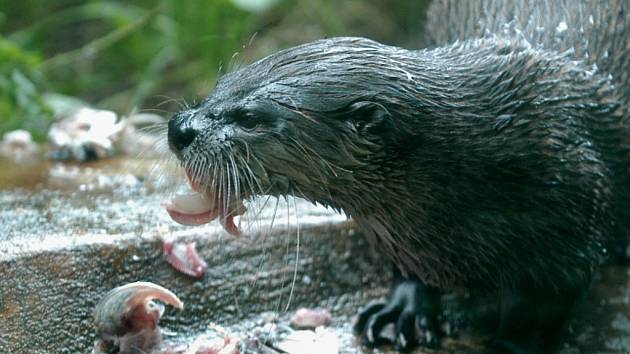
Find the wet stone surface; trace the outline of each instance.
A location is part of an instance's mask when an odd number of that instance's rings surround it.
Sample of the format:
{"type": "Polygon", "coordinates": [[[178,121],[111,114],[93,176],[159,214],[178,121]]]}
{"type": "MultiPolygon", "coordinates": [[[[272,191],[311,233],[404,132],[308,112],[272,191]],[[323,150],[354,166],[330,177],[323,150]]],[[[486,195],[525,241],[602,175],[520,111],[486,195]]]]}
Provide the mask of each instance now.
{"type": "MultiPolygon", "coordinates": [[[[134,281],[150,281],[168,288],[179,296],[185,304],[183,312],[168,308],[160,323],[166,340],[181,344],[208,330],[209,323],[217,323],[236,333],[247,333],[270,313],[288,323],[291,311],[301,307],[320,307],[330,310],[342,353],[370,353],[351,332],[352,318],[360,306],[386,294],[390,267],[371,250],[363,237],[345,217],[302,201],[280,202],[275,219],[273,201],[253,221],[246,218],[253,208],[242,219],[244,234],[238,238],[228,235],[216,223],[194,228],[179,226],[171,221],[161,205],[176,188],[165,188],[148,178],[152,162],[120,159],[83,165],[68,165],[45,163],[21,167],[0,161],[0,347],[0,353],[88,353],[95,342],[92,314],[95,305],[109,289],[134,281]],[[179,273],[166,263],[162,251],[163,240],[171,238],[196,242],[200,256],[208,263],[208,270],[200,281],[179,273]],[[295,211],[300,219],[299,253],[296,257],[297,234],[295,211]]],[[[630,283],[628,266],[610,265],[601,270],[590,293],[576,311],[575,317],[561,340],[561,354],[630,352],[630,283]]],[[[496,300],[489,297],[472,298],[460,294],[444,296],[445,316],[457,324],[457,336],[444,339],[440,350],[417,350],[416,353],[469,353],[489,339],[487,328],[496,300]]],[[[386,348],[372,352],[390,352],[386,348]]]]}

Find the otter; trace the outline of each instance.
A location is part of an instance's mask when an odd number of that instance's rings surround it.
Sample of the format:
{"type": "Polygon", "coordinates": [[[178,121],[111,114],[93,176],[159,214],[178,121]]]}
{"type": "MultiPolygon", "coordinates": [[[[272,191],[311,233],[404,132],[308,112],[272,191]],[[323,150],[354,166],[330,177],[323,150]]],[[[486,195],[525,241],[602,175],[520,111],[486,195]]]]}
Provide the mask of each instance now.
{"type": "Polygon", "coordinates": [[[554,339],[563,327],[575,302],[588,287],[594,271],[616,243],[625,239],[630,220],[630,29],[630,9],[626,1],[563,0],[555,1],[436,1],[429,10],[427,49],[413,50],[390,46],[363,38],[342,37],[318,40],[278,52],[220,78],[213,92],[201,102],[174,115],[168,125],[168,141],[198,194],[181,198],[167,208],[174,219],[185,224],[202,224],[218,217],[229,233],[240,233],[232,218],[245,212],[241,200],[257,195],[293,195],[342,211],[353,218],[378,251],[395,265],[394,285],[387,301],[370,305],[359,314],[356,328],[369,344],[378,345],[382,328],[393,322],[399,348],[437,344],[435,322],[436,298],[442,290],[471,289],[496,292],[500,297],[499,329],[484,353],[539,353],[553,350],[554,339]]]}

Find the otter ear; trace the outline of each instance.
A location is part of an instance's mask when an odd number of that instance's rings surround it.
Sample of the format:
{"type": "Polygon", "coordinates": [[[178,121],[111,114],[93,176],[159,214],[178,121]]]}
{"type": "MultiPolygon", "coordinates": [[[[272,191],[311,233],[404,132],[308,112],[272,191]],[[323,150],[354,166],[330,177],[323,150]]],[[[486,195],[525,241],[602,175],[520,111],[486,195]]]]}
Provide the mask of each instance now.
{"type": "Polygon", "coordinates": [[[348,115],[350,118],[351,122],[359,133],[377,133],[391,123],[391,114],[384,106],[379,103],[366,101],[359,101],[361,102],[356,102],[350,105],[348,115]]]}

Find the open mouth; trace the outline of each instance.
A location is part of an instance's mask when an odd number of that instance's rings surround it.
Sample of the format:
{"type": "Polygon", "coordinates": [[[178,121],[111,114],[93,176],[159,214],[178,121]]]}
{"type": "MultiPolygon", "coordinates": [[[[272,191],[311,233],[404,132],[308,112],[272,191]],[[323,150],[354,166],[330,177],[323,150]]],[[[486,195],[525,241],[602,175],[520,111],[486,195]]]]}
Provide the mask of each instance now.
{"type": "Polygon", "coordinates": [[[242,202],[242,199],[238,199],[234,196],[230,196],[226,201],[224,196],[202,188],[198,180],[187,169],[186,173],[193,193],[176,195],[170,202],[165,205],[167,211],[173,220],[183,225],[195,226],[208,223],[217,218],[225,230],[229,233],[236,236],[240,235],[240,231],[234,221],[234,217],[242,214],[247,210],[242,202]]]}

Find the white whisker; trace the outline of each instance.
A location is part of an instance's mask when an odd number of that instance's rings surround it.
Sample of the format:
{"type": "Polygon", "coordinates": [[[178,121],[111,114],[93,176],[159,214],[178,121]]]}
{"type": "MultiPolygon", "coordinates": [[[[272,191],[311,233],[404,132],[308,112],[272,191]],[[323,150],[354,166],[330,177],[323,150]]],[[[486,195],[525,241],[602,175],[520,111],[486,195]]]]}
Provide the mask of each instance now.
{"type": "MultiPolygon", "coordinates": [[[[285,312],[289,310],[291,303],[296,282],[298,269],[299,265],[300,241],[300,226],[298,216],[296,197],[292,198],[293,202],[294,209],[296,222],[296,246],[295,263],[293,277],[288,299],[287,304],[285,308],[285,312]]],[[[287,204],[287,209],[290,209],[287,204]]]]}

